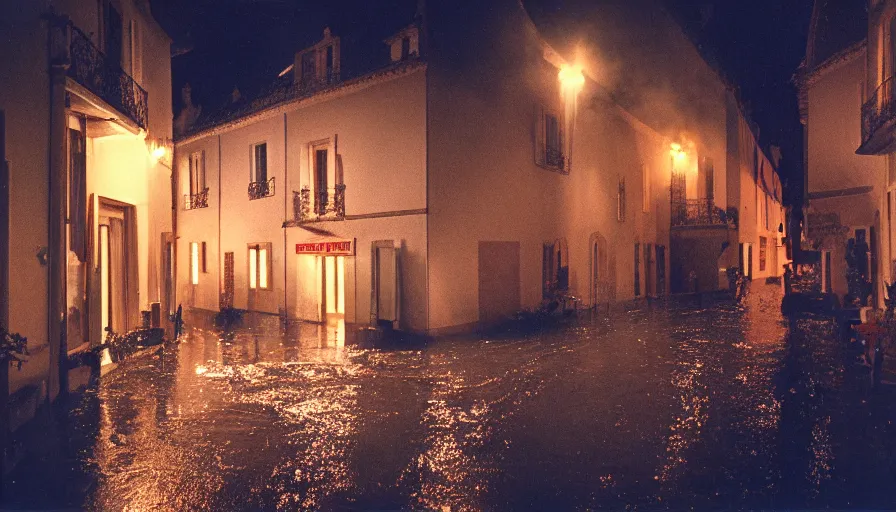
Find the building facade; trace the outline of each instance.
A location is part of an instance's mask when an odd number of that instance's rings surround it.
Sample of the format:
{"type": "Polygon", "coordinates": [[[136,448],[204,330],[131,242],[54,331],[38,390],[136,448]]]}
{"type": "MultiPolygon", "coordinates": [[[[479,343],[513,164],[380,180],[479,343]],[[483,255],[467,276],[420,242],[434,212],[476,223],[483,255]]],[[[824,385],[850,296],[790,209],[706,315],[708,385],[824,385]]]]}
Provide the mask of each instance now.
{"type": "Polygon", "coordinates": [[[0,5],[0,54],[0,114],[5,122],[5,147],[8,227],[2,264],[9,276],[2,284],[9,303],[2,326],[27,337],[31,356],[20,372],[10,372],[11,392],[28,392],[51,399],[66,388],[69,354],[103,342],[107,327],[122,333],[143,325],[141,312],[153,310],[152,303],[162,303],[155,321],[161,324],[173,302],[173,235],[170,162],[172,130],[170,40],[154,19],[145,0],[104,0],[100,2],[57,1],[49,2],[13,1],[0,5]]]}
{"type": "MultiPolygon", "coordinates": [[[[340,57],[352,50],[341,46],[339,35],[326,30],[320,42],[299,52],[271,89],[253,100],[232,105],[219,116],[206,118],[176,142],[177,188],[184,198],[178,217],[178,295],[185,305],[208,310],[229,306],[325,324],[387,324],[409,331],[434,334],[466,331],[551,302],[577,301],[581,307],[669,294],[676,285],[673,279],[694,256],[676,258],[675,232],[711,238],[698,255],[708,254],[703,291],[728,286],[719,276],[754,244],[755,277],[780,275],[781,184],[745,120],[730,88],[707,63],[671,19],[667,19],[659,36],[679,47],[672,60],[688,72],[673,75],[676,80],[701,80],[694,98],[682,98],[675,104],[698,105],[699,112],[660,113],[643,102],[620,100],[601,71],[605,63],[599,49],[577,49],[548,29],[554,20],[535,17],[517,0],[503,0],[481,5],[471,2],[428,2],[417,22],[384,39],[382,65],[352,78],[340,75],[340,57]],[[748,228],[728,220],[728,206],[741,210],[740,221],[754,223],[748,228]]],[[[686,239],[680,251],[692,251],[686,239]]]]}
{"type": "Polygon", "coordinates": [[[801,119],[805,127],[806,196],[808,204],[805,226],[809,249],[817,251],[821,291],[835,294],[847,301],[854,300],[878,307],[883,305],[884,284],[892,280],[891,223],[894,205],[891,191],[896,181],[889,131],[887,108],[888,78],[892,73],[889,63],[889,22],[896,4],[887,7],[888,2],[871,2],[868,12],[862,2],[844,3],[817,1],[814,6],[805,60],[799,72],[801,119]]]}

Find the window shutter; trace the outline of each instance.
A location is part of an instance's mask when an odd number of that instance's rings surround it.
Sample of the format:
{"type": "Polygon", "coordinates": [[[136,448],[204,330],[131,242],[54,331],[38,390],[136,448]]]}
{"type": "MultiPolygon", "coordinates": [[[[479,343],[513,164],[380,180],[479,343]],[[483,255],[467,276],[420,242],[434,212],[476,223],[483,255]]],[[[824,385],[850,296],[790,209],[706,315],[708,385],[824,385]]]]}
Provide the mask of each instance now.
{"type": "Polygon", "coordinates": [[[331,140],[330,146],[327,157],[327,184],[335,184],[340,183],[336,178],[336,166],[338,146],[338,135],[334,134],[331,140]]]}
{"type": "Polygon", "coordinates": [[[539,104],[535,109],[535,124],[534,122],[535,138],[534,150],[535,154],[535,164],[543,166],[545,165],[546,144],[545,137],[546,130],[545,125],[545,115],[544,110],[539,104]]]}
{"type": "Polygon", "coordinates": [[[199,190],[200,192],[204,191],[207,186],[206,183],[206,155],[204,149],[200,154],[200,158],[201,160],[200,165],[201,173],[199,186],[200,186],[199,190]]]}
{"type": "Polygon", "coordinates": [[[568,172],[569,168],[569,156],[566,150],[565,142],[564,123],[561,117],[557,117],[558,147],[560,154],[560,172],[568,172]]]}

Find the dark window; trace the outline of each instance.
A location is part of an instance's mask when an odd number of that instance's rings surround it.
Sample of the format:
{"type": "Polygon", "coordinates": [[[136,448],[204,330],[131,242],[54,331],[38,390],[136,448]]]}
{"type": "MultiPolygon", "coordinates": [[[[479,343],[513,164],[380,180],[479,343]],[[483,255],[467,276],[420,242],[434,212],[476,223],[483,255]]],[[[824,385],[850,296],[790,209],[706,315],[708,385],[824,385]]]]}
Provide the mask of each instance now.
{"type": "Polygon", "coordinates": [[[105,30],[105,52],[107,57],[111,58],[113,63],[120,66],[122,56],[123,36],[122,16],[113,5],[106,3],[105,30]]]}
{"type": "Polygon", "coordinates": [[[201,242],[200,263],[200,269],[202,273],[208,273],[207,262],[207,246],[206,242],[201,242]]]}
{"type": "Polygon", "coordinates": [[[401,60],[404,60],[408,58],[410,53],[410,37],[403,37],[401,43],[401,60]]]}
{"type": "Polygon", "coordinates": [[[306,84],[313,81],[316,77],[315,52],[309,52],[302,55],[301,63],[302,67],[301,72],[302,81],[306,84]]]}
{"type": "Polygon", "coordinates": [[[71,249],[78,257],[81,262],[86,262],[87,252],[87,232],[84,218],[87,208],[86,183],[86,162],[85,139],[80,130],[69,129],[70,155],[70,195],[69,204],[71,249]]]}
{"type": "Polygon", "coordinates": [[[328,150],[324,148],[322,149],[315,149],[314,166],[315,170],[316,212],[320,214],[325,214],[328,201],[328,150]]]}
{"type": "Polygon", "coordinates": [[[550,114],[545,114],[545,162],[547,166],[559,167],[563,167],[562,158],[560,130],[560,126],[557,117],[550,114]]]}
{"type": "Polygon", "coordinates": [[[766,237],[759,237],[759,271],[765,271],[766,267],[767,251],[768,246],[766,237]]]}
{"type": "Polygon", "coordinates": [[[621,178],[618,183],[617,200],[617,219],[620,223],[625,221],[626,205],[625,180],[624,178],[621,178]]]}
{"type": "Polygon", "coordinates": [[[547,299],[551,296],[554,286],[553,282],[554,276],[554,244],[543,244],[543,277],[542,281],[543,287],[543,298],[547,299]]]}
{"type": "Polygon", "coordinates": [[[636,243],[634,246],[634,293],[635,297],[640,296],[641,292],[640,287],[640,244],[636,243]]]}
{"type": "Polygon", "coordinates": [[[267,182],[267,164],[266,143],[256,144],[254,148],[254,164],[252,181],[257,182],[267,182]]]}

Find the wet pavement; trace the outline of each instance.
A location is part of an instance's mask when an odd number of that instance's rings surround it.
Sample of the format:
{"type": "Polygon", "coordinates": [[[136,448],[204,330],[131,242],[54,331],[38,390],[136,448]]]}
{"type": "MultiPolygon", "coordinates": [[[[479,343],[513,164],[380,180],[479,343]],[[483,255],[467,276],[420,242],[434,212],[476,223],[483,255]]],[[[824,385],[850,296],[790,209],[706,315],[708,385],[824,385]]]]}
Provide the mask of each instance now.
{"type": "Polygon", "coordinates": [[[435,341],[409,350],[376,350],[345,346],[339,336],[320,336],[316,326],[305,326],[299,335],[270,335],[246,329],[223,341],[215,331],[191,330],[184,342],[154,355],[130,359],[75,401],[69,417],[55,422],[44,448],[27,457],[6,480],[6,503],[11,508],[71,507],[98,510],[573,510],[604,509],[834,508],[893,509],[896,503],[896,385],[872,392],[867,368],[857,364],[858,355],[833,338],[833,326],[825,319],[783,320],[774,288],[757,288],[746,305],[681,303],[644,305],[543,333],[435,341]]]}

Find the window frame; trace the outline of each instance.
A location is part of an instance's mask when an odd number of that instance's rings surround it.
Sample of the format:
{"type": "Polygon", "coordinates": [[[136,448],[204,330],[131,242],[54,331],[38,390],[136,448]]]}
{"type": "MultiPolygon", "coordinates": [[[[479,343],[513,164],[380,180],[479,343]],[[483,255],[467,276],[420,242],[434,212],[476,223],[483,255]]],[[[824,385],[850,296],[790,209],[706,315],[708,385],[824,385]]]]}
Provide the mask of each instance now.
{"type": "Polygon", "coordinates": [[[626,219],[626,200],[625,177],[623,176],[619,178],[617,192],[617,221],[623,223],[626,219]]]}
{"type": "Polygon", "coordinates": [[[207,187],[206,175],[205,154],[205,150],[199,150],[191,153],[190,152],[188,169],[189,177],[189,195],[194,196],[203,192],[207,187]]]}
{"type": "Polygon", "coordinates": [[[273,289],[272,243],[269,242],[247,243],[247,283],[249,291],[269,291],[273,289]],[[262,285],[261,251],[265,250],[265,255],[264,259],[265,265],[264,285],[262,285]],[[254,267],[252,253],[253,249],[255,251],[254,262],[254,267]],[[254,276],[252,271],[253,267],[255,269],[254,276]]]}
{"type": "Polygon", "coordinates": [[[190,261],[189,270],[190,268],[190,283],[195,286],[199,284],[200,263],[199,242],[190,242],[190,249],[189,253],[190,261]]]}
{"type": "Polygon", "coordinates": [[[271,176],[269,174],[269,163],[267,141],[265,140],[254,143],[250,145],[250,159],[249,182],[254,183],[266,182],[270,180],[271,176]],[[264,146],[264,180],[259,180],[257,164],[257,148],[264,146]]]}

